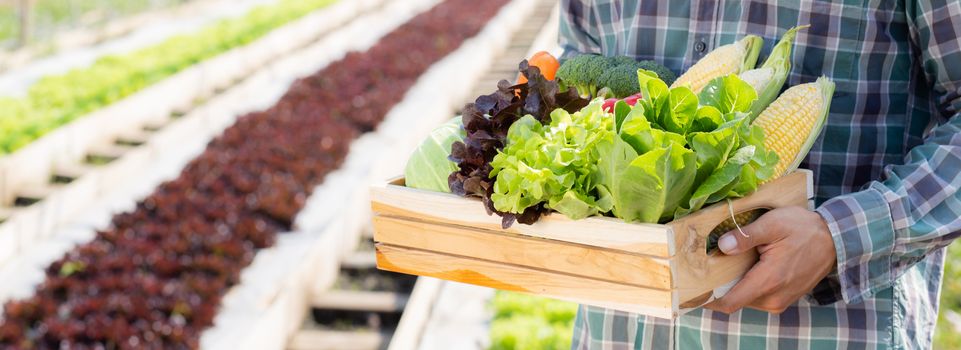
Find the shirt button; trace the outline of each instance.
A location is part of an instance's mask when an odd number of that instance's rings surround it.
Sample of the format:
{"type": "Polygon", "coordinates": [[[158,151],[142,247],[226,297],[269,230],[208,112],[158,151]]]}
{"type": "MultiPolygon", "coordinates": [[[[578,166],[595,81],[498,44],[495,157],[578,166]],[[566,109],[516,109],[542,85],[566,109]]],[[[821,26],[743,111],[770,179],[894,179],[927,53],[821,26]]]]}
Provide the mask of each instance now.
{"type": "Polygon", "coordinates": [[[695,43],[694,48],[696,52],[704,52],[706,48],[706,44],[702,41],[699,41],[695,43]]]}

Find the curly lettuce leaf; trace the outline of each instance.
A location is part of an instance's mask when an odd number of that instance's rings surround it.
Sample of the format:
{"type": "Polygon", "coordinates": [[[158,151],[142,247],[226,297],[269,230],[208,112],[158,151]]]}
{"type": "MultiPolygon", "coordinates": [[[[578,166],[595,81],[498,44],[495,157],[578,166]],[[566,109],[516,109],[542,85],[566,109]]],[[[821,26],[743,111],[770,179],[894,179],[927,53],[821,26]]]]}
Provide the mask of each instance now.
{"type": "Polygon", "coordinates": [[[550,124],[543,125],[531,116],[525,116],[512,125],[507,136],[506,147],[496,155],[491,163],[492,167],[491,176],[496,178],[491,196],[495,209],[510,213],[521,213],[526,209],[545,202],[548,207],[575,220],[611,210],[612,204],[611,199],[596,196],[597,158],[599,154],[595,148],[599,141],[607,136],[613,126],[613,116],[601,109],[602,100],[598,99],[573,115],[562,109],[555,109],[550,116],[550,124]]]}
{"type": "Polygon", "coordinates": [[[559,89],[556,82],[543,76],[538,67],[529,65],[526,60],[519,64],[518,69],[527,79],[528,83],[514,84],[506,80],[499,81],[495,93],[478,97],[474,102],[465,106],[462,113],[464,128],[467,134],[462,142],[455,142],[451,147],[450,159],[458,164],[458,170],[451,173],[448,179],[450,190],[457,195],[481,198],[488,213],[502,216],[502,227],[507,228],[515,222],[532,224],[542,215],[547,214],[547,209],[542,205],[533,206],[519,214],[497,211],[494,207],[492,198],[494,179],[490,174],[492,167],[490,163],[506,143],[507,135],[512,124],[525,115],[531,115],[537,120],[545,124],[549,121],[549,114],[556,109],[562,109],[572,113],[586,106],[589,101],[579,97],[576,91],[559,89]]]}

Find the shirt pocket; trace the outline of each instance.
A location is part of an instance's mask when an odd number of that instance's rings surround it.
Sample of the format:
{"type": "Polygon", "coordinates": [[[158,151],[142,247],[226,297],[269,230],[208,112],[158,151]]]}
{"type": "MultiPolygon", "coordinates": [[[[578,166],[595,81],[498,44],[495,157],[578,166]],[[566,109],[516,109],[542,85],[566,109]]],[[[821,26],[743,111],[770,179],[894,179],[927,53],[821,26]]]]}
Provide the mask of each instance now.
{"type": "MultiPolygon", "coordinates": [[[[795,65],[789,82],[793,85],[813,81],[822,75],[828,76],[836,82],[853,81],[858,79],[857,64],[865,47],[864,42],[868,0],[823,1],[817,0],[804,0],[799,2],[793,2],[796,23],[800,25],[808,24],[812,27],[798,32],[792,61],[795,65]]],[[[791,9],[782,9],[778,10],[791,13],[791,9]]]]}

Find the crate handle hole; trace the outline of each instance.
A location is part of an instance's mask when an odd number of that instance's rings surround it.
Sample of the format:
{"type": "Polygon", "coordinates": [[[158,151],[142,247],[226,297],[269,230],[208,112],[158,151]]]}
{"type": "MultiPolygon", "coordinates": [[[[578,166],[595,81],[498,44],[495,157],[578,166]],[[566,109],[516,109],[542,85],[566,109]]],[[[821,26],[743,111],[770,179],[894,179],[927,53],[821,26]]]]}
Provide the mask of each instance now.
{"type": "MultiPolygon", "coordinates": [[[[737,230],[737,226],[735,224],[733,219],[729,217],[727,219],[715,226],[707,237],[706,252],[707,256],[717,256],[723,254],[718,247],[718,241],[723,234],[733,230],[737,230]]],[[[750,210],[741,212],[735,215],[738,225],[743,226],[751,223],[762,215],[770,210],[769,208],[757,208],[750,210]]]]}

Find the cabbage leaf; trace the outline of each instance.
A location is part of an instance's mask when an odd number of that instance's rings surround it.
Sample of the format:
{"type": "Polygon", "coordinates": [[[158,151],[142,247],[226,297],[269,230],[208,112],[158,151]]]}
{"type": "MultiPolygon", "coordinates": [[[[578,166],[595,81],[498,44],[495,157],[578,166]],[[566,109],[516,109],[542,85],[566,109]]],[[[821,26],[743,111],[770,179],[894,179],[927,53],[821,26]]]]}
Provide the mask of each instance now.
{"type": "Polygon", "coordinates": [[[449,174],[458,170],[457,164],[448,159],[452,143],[463,140],[465,133],[462,126],[461,117],[458,116],[436,128],[421,143],[409,158],[405,168],[405,180],[408,187],[441,192],[451,192],[448,183],[449,174]]]}

